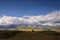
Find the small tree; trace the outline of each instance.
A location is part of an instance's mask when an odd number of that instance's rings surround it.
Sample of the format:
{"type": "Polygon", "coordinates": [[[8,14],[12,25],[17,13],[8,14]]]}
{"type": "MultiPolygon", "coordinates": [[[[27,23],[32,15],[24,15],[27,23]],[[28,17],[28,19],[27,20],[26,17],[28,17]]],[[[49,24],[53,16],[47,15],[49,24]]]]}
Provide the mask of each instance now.
{"type": "Polygon", "coordinates": [[[34,32],[34,30],[31,31],[34,32]]]}

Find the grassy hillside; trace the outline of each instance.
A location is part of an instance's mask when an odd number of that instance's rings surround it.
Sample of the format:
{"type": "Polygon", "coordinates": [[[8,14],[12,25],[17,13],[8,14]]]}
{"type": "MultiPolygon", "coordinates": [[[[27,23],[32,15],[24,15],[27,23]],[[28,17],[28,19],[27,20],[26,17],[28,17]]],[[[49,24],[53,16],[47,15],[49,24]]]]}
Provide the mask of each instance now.
{"type": "Polygon", "coordinates": [[[27,31],[0,31],[0,40],[60,40],[60,33],[59,32],[51,31],[31,31],[33,32],[27,31]]]}

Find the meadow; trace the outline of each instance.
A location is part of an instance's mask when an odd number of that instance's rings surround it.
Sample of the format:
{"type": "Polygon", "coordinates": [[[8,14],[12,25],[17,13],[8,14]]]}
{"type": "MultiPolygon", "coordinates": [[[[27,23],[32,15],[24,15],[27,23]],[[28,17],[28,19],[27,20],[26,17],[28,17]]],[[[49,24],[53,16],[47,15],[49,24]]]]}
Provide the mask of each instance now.
{"type": "Polygon", "coordinates": [[[53,31],[47,30],[49,31],[33,31],[35,30],[29,31],[23,31],[17,30],[13,31],[9,30],[0,30],[0,40],[60,40],[60,32],[53,31]]]}

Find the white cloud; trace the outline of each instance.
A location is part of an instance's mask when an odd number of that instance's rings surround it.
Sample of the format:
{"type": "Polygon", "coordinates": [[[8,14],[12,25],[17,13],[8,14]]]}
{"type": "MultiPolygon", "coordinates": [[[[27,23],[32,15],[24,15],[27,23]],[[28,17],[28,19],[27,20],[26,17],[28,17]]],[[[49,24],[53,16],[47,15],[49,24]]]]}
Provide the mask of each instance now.
{"type": "Polygon", "coordinates": [[[48,15],[44,15],[32,16],[28,16],[18,17],[8,16],[4,16],[0,17],[0,25],[4,25],[17,24],[25,23],[28,24],[26,23],[30,24],[34,24],[34,23],[38,24],[47,25],[51,25],[56,23],[60,24],[60,11],[54,11],[47,14],[48,15]]]}

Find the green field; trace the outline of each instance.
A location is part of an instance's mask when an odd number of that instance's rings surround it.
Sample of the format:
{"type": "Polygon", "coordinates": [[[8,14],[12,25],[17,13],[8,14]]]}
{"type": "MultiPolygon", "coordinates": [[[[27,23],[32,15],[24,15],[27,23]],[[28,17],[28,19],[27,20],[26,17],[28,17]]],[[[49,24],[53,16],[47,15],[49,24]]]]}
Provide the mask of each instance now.
{"type": "Polygon", "coordinates": [[[4,30],[0,31],[0,40],[60,40],[60,33],[55,31],[49,31],[51,30],[45,31],[30,31],[32,32],[28,31],[18,31],[14,30],[16,31],[10,31],[12,30],[9,31],[5,30],[3,31],[4,30]]]}

